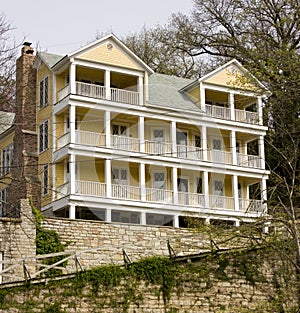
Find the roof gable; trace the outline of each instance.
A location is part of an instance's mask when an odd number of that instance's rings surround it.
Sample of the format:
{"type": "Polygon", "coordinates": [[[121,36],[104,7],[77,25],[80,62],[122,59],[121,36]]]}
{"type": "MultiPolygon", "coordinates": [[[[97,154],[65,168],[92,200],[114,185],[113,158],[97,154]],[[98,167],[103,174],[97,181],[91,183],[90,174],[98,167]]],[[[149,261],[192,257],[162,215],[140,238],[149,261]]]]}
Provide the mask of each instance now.
{"type": "Polygon", "coordinates": [[[90,61],[123,67],[138,70],[148,71],[149,73],[153,73],[152,69],[147,65],[139,58],[118,39],[114,35],[110,35],[94,42],[87,46],[69,55],[69,57],[72,57],[90,61]]]}
{"type": "Polygon", "coordinates": [[[208,74],[199,79],[200,82],[203,82],[216,85],[219,85],[242,90],[249,90],[259,92],[266,92],[267,88],[248,71],[236,60],[234,59],[220,67],[208,74]]]}

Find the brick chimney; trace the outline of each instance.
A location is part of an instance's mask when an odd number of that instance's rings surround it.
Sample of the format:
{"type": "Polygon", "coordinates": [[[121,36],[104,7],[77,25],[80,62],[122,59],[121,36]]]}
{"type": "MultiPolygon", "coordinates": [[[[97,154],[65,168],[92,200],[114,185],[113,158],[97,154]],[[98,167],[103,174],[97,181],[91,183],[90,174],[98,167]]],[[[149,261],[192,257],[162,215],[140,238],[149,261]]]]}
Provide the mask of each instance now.
{"type": "Polygon", "coordinates": [[[31,43],[25,42],[22,48],[21,55],[17,60],[16,65],[16,101],[14,145],[12,167],[12,183],[8,192],[8,215],[15,217],[19,215],[19,204],[21,199],[31,199],[36,207],[40,209],[41,186],[38,175],[38,149],[37,147],[38,139],[36,123],[36,71],[33,67],[33,62],[35,57],[33,48],[31,47],[31,43]]]}

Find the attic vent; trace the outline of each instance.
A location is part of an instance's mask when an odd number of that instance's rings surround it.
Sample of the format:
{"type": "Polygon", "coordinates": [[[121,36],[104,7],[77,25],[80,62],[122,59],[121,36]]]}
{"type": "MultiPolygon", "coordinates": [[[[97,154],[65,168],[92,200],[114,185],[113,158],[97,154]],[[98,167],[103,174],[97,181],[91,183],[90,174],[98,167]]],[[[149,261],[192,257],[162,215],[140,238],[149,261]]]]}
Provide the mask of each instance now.
{"type": "Polygon", "coordinates": [[[113,45],[110,43],[107,44],[107,49],[110,50],[114,49],[113,48],[113,45]]]}

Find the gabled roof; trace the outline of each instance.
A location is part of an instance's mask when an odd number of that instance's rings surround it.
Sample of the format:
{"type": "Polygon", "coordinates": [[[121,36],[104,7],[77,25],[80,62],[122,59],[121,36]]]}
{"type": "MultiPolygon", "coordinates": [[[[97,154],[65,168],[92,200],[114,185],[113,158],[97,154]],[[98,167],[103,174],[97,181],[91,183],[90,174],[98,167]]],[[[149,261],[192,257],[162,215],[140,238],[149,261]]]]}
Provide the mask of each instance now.
{"type": "Polygon", "coordinates": [[[185,94],[179,91],[190,82],[193,80],[178,77],[154,73],[149,78],[149,99],[148,104],[157,106],[161,108],[170,108],[178,110],[202,112],[200,108],[195,105],[185,94]]]}
{"type": "Polygon", "coordinates": [[[154,73],[154,71],[144,62],[136,55],[120,40],[115,36],[115,35],[111,34],[107,36],[106,36],[87,45],[75,51],[68,55],[69,58],[75,58],[80,56],[81,55],[85,54],[101,45],[106,42],[111,41],[115,43],[118,46],[136,63],[150,74],[154,73]]]}
{"type": "Polygon", "coordinates": [[[63,56],[51,53],[45,52],[38,52],[37,55],[48,67],[50,69],[57,63],[62,59],[64,58],[63,56]]]}
{"type": "Polygon", "coordinates": [[[6,112],[2,111],[0,111],[0,135],[4,133],[6,131],[13,126],[14,119],[15,117],[15,113],[6,112]]]}

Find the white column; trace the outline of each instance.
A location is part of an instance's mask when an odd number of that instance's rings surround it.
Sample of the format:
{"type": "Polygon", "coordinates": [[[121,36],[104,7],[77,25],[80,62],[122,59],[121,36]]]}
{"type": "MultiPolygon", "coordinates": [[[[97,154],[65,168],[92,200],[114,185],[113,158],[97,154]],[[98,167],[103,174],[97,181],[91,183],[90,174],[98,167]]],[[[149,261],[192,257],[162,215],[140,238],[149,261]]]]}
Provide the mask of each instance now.
{"type": "Polygon", "coordinates": [[[69,76],[70,92],[72,94],[76,94],[76,65],[73,63],[71,63],[70,66],[69,76]]]}
{"type": "Polygon", "coordinates": [[[207,161],[208,160],[207,141],[207,127],[205,126],[201,126],[201,138],[202,142],[203,156],[203,161],[207,161]]]}
{"type": "Polygon", "coordinates": [[[144,118],[143,116],[139,116],[138,127],[138,132],[139,140],[140,150],[138,151],[143,152],[145,152],[145,140],[144,136],[145,132],[144,127],[145,127],[144,122],[144,118]]]}
{"type": "Polygon", "coordinates": [[[149,73],[145,72],[144,81],[144,86],[145,100],[146,102],[149,101],[149,83],[148,74],[149,73]]]}
{"type": "Polygon", "coordinates": [[[140,163],[139,172],[140,189],[141,195],[141,201],[146,201],[146,192],[145,175],[145,165],[144,163],[140,163]]]}
{"type": "Polygon", "coordinates": [[[143,81],[143,77],[138,77],[138,84],[139,100],[139,105],[143,106],[144,104],[144,92],[143,81]]]}
{"type": "Polygon", "coordinates": [[[240,221],[238,220],[235,221],[235,226],[238,227],[240,226],[240,221]]]}
{"type": "Polygon", "coordinates": [[[146,212],[141,212],[140,217],[140,224],[142,225],[146,225],[146,212]]]}
{"type": "Polygon", "coordinates": [[[232,130],[230,133],[230,140],[231,152],[232,160],[232,164],[235,165],[237,164],[237,160],[236,143],[236,132],[232,130]]]}
{"type": "Polygon", "coordinates": [[[176,167],[173,167],[172,170],[173,191],[173,200],[174,204],[178,204],[178,193],[177,178],[178,178],[177,169],[176,167]]]}
{"type": "Polygon", "coordinates": [[[208,177],[208,173],[207,171],[203,171],[203,178],[202,182],[203,186],[204,202],[204,206],[205,208],[209,208],[210,207],[209,198],[209,190],[208,177]]]}
{"type": "Polygon", "coordinates": [[[264,212],[266,212],[267,208],[267,189],[266,178],[263,178],[261,182],[261,197],[263,204],[262,203],[264,212]]]}
{"type": "Polygon", "coordinates": [[[56,102],[59,100],[57,98],[56,87],[57,89],[56,84],[56,76],[57,75],[53,74],[52,85],[52,95],[53,95],[52,99],[52,103],[54,106],[56,102]]]}
{"type": "MultiPolygon", "coordinates": [[[[56,193],[55,191],[57,186],[56,185],[56,165],[53,161],[52,166],[52,191],[52,201],[55,201],[56,197],[56,193]]],[[[56,149],[56,115],[53,114],[52,119],[53,119],[52,130],[52,145],[53,149],[52,150],[52,154],[56,149]]],[[[53,159],[53,153],[52,155],[52,161],[53,159]]]]}
{"type": "Polygon", "coordinates": [[[76,208],[75,204],[70,204],[69,207],[69,218],[72,219],[76,219],[76,208]]]}
{"type": "Polygon", "coordinates": [[[228,100],[230,111],[230,118],[231,120],[235,120],[235,115],[234,100],[234,95],[231,91],[231,94],[230,92],[228,96],[228,100]]]}
{"type": "Polygon", "coordinates": [[[76,191],[76,158],[74,154],[72,153],[71,152],[69,159],[69,166],[70,186],[70,194],[72,194],[74,195],[76,191]]]}
{"type": "Polygon", "coordinates": [[[76,134],[75,130],[76,118],[76,107],[74,105],[70,104],[69,111],[69,115],[70,133],[70,143],[75,143],[76,141],[76,134]]]}
{"type": "Polygon", "coordinates": [[[106,159],[105,162],[105,176],[106,192],[106,197],[109,198],[110,198],[112,194],[111,191],[111,160],[106,159]]]}
{"type": "Polygon", "coordinates": [[[260,167],[263,169],[265,169],[265,157],[264,140],[264,136],[259,136],[258,143],[259,154],[260,160],[260,167]]]}
{"type": "Polygon", "coordinates": [[[111,145],[111,124],[110,115],[110,111],[105,111],[104,117],[104,121],[105,137],[105,143],[107,148],[109,148],[111,145]]]}
{"type": "Polygon", "coordinates": [[[111,209],[107,208],[106,210],[106,214],[105,218],[106,222],[111,222],[111,209]]]}
{"type": "Polygon", "coordinates": [[[177,138],[176,131],[176,123],[177,122],[173,121],[171,123],[171,135],[172,151],[172,155],[173,157],[177,157],[177,140],[176,136],[177,138]]]}
{"type": "Polygon", "coordinates": [[[105,70],[104,82],[105,88],[105,96],[106,100],[111,100],[111,91],[110,84],[111,86],[110,79],[110,72],[109,70],[105,70]]]}
{"type": "Polygon", "coordinates": [[[179,228],[179,216],[177,215],[175,215],[173,219],[173,226],[177,228],[179,228]]]}
{"type": "Polygon", "coordinates": [[[205,88],[204,88],[202,83],[200,83],[200,107],[203,112],[206,112],[206,105],[205,92],[205,88]]]}
{"type": "Polygon", "coordinates": [[[259,97],[257,99],[257,107],[259,119],[259,125],[263,125],[263,106],[262,99],[263,98],[259,97]]]}
{"type": "Polygon", "coordinates": [[[234,209],[235,211],[239,211],[239,202],[238,185],[238,177],[237,175],[233,175],[232,178],[232,192],[234,200],[234,209]]]}

